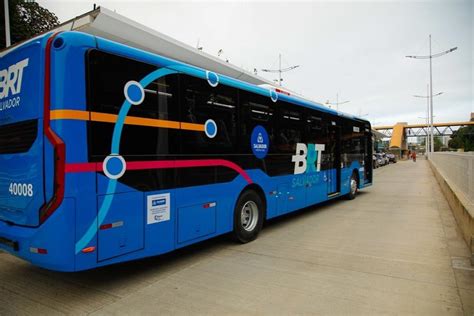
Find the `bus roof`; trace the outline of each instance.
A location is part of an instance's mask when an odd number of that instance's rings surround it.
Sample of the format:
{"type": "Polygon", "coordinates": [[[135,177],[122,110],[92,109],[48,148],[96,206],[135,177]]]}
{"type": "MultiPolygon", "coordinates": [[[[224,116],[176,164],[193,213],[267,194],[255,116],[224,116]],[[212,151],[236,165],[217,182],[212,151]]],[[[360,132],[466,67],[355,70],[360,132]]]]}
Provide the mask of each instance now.
{"type": "MultiPolygon", "coordinates": [[[[367,122],[367,120],[326,107],[321,103],[310,100],[285,88],[283,89],[272,82],[202,51],[125,17],[103,7],[95,9],[63,23],[47,33],[52,33],[62,31],[77,31],[93,35],[149,52],[154,53],[173,60],[177,60],[200,68],[218,73],[234,79],[268,89],[272,87],[277,90],[282,89],[284,94],[292,95],[289,99],[294,98],[303,105],[314,108],[343,117],[367,122]]],[[[26,42],[22,42],[0,52],[0,57],[5,55],[26,42]]]]}

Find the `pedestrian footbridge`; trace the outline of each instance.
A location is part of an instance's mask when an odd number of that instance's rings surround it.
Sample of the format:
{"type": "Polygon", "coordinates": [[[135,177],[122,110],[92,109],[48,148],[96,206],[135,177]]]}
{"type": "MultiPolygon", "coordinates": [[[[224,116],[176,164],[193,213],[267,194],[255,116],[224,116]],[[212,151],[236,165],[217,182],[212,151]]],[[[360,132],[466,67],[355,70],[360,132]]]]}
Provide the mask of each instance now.
{"type": "MultiPolygon", "coordinates": [[[[426,124],[409,124],[404,122],[400,122],[393,125],[379,126],[375,126],[372,128],[386,137],[390,138],[390,149],[398,149],[403,151],[408,149],[407,142],[407,137],[423,137],[429,135],[430,125],[426,124]]],[[[474,113],[471,113],[471,121],[465,121],[454,122],[434,123],[433,126],[433,136],[452,136],[459,128],[467,126],[474,126],[474,113]]]]}

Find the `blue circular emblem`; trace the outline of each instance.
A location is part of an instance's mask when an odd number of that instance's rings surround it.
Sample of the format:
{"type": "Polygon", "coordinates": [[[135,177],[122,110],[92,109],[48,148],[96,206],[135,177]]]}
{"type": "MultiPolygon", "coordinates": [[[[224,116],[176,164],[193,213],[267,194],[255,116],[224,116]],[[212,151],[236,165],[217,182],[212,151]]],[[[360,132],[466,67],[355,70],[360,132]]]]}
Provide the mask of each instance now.
{"type": "Polygon", "coordinates": [[[144,89],[143,88],[140,83],[132,80],[133,81],[128,81],[124,87],[124,94],[126,99],[130,104],[134,105],[138,105],[142,103],[144,99],[145,95],[144,89]]]}
{"type": "Polygon", "coordinates": [[[126,163],[123,157],[119,155],[109,155],[104,159],[103,164],[103,171],[106,176],[111,179],[117,179],[121,177],[122,177],[126,170],[126,163]]]}
{"type": "Polygon", "coordinates": [[[278,98],[278,96],[277,92],[273,89],[270,90],[270,95],[271,99],[273,102],[277,102],[278,98]]]}
{"type": "Polygon", "coordinates": [[[258,158],[261,159],[265,158],[269,150],[270,144],[268,135],[264,127],[257,125],[253,130],[251,136],[251,146],[253,154],[258,158]]]}
{"type": "Polygon", "coordinates": [[[217,74],[213,72],[207,71],[206,72],[206,77],[209,84],[210,85],[213,87],[216,87],[219,83],[219,78],[217,74]]]}
{"type": "Polygon", "coordinates": [[[217,132],[217,126],[214,120],[210,119],[209,119],[205,122],[204,127],[205,125],[205,132],[206,136],[210,138],[214,138],[216,136],[217,132]]]}

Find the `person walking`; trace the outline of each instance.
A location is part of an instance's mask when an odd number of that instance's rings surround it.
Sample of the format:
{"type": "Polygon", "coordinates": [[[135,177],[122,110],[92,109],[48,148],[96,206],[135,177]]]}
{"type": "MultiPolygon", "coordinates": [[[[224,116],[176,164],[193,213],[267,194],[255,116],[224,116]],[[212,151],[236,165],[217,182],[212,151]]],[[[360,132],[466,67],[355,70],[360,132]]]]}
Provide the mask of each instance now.
{"type": "Polygon", "coordinates": [[[413,150],[412,155],[413,162],[416,162],[416,151],[414,151],[413,150]]]}

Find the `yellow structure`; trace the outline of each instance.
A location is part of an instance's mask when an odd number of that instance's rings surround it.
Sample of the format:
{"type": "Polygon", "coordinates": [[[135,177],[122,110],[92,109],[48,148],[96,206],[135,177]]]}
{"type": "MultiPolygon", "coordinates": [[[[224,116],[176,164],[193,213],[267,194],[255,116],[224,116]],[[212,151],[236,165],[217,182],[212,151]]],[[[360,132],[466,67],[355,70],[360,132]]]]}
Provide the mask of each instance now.
{"type": "MultiPolygon", "coordinates": [[[[400,122],[392,126],[388,125],[384,126],[377,126],[373,127],[374,130],[381,131],[385,131],[392,130],[393,133],[386,135],[391,137],[390,142],[390,149],[398,149],[402,152],[408,149],[406,138],[406,131],[413,128],[417,129],[422,128],[426,129],[430,126],[426,124],[409,124],[405,122],[400,122]]],[[[457,122],[433,123],[433,128],[444,127],[459,127],[471,125],[474,125],[474,120],[471,119],[471,121],[457,122]]],[[[474,115],[472,112],[471,117],[474,115]]]]}
{"type": "Polygon", "coordinates": [[[393,128],[392,136],[390,140],[390,149],[394,149],[407,150],[407,144],[406,140],[405,127],[409,125],[405,122],[401,122],[394,125],[393,128]]]}

